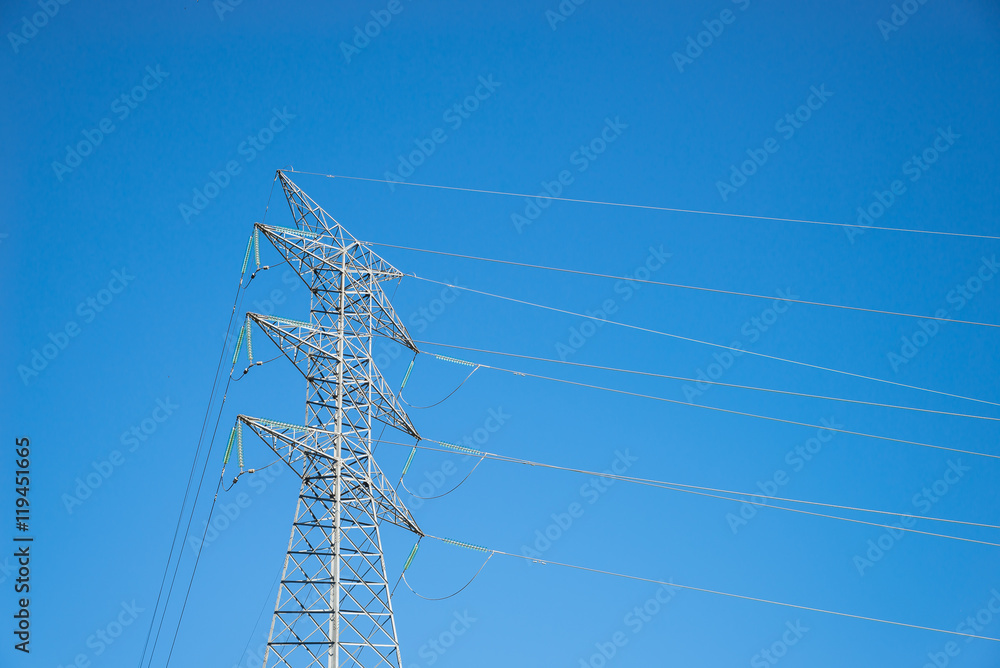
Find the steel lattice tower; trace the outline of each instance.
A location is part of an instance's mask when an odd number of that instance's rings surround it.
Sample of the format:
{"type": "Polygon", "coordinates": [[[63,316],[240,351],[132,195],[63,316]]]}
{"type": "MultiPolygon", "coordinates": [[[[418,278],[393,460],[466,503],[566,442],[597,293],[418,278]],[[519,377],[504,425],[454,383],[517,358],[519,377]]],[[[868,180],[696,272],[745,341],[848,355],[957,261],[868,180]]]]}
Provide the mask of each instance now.
{"type": "Polygon", "coordinates": [[[264,234],[311,290],[310,322],[247,313],[247,330],[254,324],[268,336],[307,379],[306,424],[301,426],[240,415],[237,428],[249,427],[295,470],[302,482],[263,667],[402,668],[380,536],[379,523],[386,522],[423,534],[379,468],[372,453],[375,420],[417,438],[417,432],[373,362],[373,336],[387,337],[415,351],[416,347],[388,301],[381,284],[403,275],[358,241],[279,170],[277,174],[296,223],[296,229],[256,224],[255,239],[264,234]]]}

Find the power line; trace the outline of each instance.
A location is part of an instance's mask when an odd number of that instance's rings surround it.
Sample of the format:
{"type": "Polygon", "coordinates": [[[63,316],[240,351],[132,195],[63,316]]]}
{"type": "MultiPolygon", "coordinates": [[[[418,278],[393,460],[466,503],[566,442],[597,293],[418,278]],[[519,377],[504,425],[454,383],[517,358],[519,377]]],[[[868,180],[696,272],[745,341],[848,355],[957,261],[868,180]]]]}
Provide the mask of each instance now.
{"type": "MultiPolygon", "coordinates": [[[[934,517],[844,505],[805,500],[658,480],[608,472],[601,472],[563,466],[470,449],[462,449],[461,454],[481,457],[476,467],[485,459],[502,462],[574,473],[633,484],[687,493],[774,509],[800,513],[832,519],[950,539],[996,547],[1000,547],[1000,543],[970,539],[952,535],[922,531],[901,526],[888,525],[839,516],[811,512],[800,509],[772,505],[755,499],[774,501],[904,518],[923,520],[980,528],[1000,530],[1000,525],[934,517]],[[725,493],[732,496],[720,496],[725,493]]],[[[454,446],[443,441],[425,438],[424,441],[439,444],[441,448],[390,441],[382,441],[388,444],[408,448],[415,448],[427,451],[454,454],[454,446]]],[[[408,489],[404,487],[412,495],[421,498],[408,489]]]]}
{"type": "Polygon", "coordinates": [[[247,653],[259,626],[261,620],[265,611],[268,607],[269,602],[272,598],[272,593],[279,582],[283,569],[279,569],[271,586],[267,593],[264,603],[261,608],[254,626],[239,659],[235,665],[239,667],[247,653]]]}
{"type": "MultiPolygon", "coordinates": [[[[146,649],[152,634],[157,612],[176,545],[180,527],[183,522],[184,511],[192,484],[196,468],[203,445],[205,433],[212,407],[214,402],[223,360],[227,351],[236,313],[240,310],[246,293],[244,288],[249,286],[249,280],[245,287],[242,281],[245,275],[253,238],[252,234],[247,247],[234,302],[227,327],[209,399],[198,440],[196,450],[184,495],[168,558],[153,613],[140,661],[140,667],[145,659],[146,649]]],[[[212,438],[199,481],[182,541],[186,541],[197,505],[208,464],[210,458],[215,436],[230,384],[232,380],[232,372],[235,367],[235,358],[233,363],[218,412],[212,438]]],[[[161,632],[180,565],[182,554],[179,553],[172,578],[167,592],[167,596],[153,642],[153,646],[146,666],[151,666],[159,636],[161,632]]],[[[272,182],[262,221],[265,220],[273,193],[274,185],[277,181],[277,174],[272,182]]],[[[176,642],[176,631],[174,632],[174,642],[176,642]]],[[[173,641],[171,645],[171,654],[173,649],[173,641]]],[[[178,628],[181,623],[178,619],[178,628]]],[[[192,582],[194,576],[192,571],[192,582]]]]}
{"type": "Polygon", "coordinates": [[[852,377],[930,393],[996,406],[1000,406],[1000,403],[985,400],[907,384],[836,369],[744,349],[740,349],[644,327],[607,319],[506,296],[426,278],[410,273],[409,277],[426,282],[542,309],[592,320],[648,333],[745,354],[852,377]]]}
{"type": "Polygon", "coordinates": [[[875,439],[947,451],[974,456],[980,456],[995,459],[1000,459],[999,455],[961,449],[886,436],[877,435],[830,426],[819,425],[732,409],[724,408],[635,392],[526,372],[481,364],[479,366],[516,375],[530,377],[621,394],[634,397],[655,400],[680,405],[691,406],[730,414],[767,420],[781,423],[807,427],[875,439]]]}
{"type": "MultiPolygon", "coordinates": [[[[236,368],[234,359],[216,416],[208,451],[185,529],[182,544],[188,539],[208,465],[214,445],[215,439],[230,386],[233,381],[231,372],[236,368]]],[[[168,653],[167,666],[174,648],[179,630],[190,594],[204,544],[204,536],[207,535],[208,523],[207,523],[198,549],[187,588],[168,653]]],[[[151,665],[169,604],[180,567],[180,556],[178,558],[168,591],[167,597],[154,640],[149,659],[151,665]]],[[[209,523],[217,500],[219,490],[224,482],[221,475],[209,512],[209,523]]],[[[243,302],[240,298],[240,307],[243,302]]]]}
{"type": "Polygon", "coordinates": [[[558,197],[459,187],[371,178],[300,171],[288,169],[287,172],[334,178],[439,189],[535,199],[539,198],[548,200],[638,209],[747,219],[853,228],[968,238],[996,240],[1000,240],[1000,236],[953,232],[854,224],[798,219],[686,209],[646,205],[558,197]]]}
{"type": "Polygon", "coordinates": [[[489,562],[494,553],[490,553],[480,567],[468,582],[459,589],[451,594],[441,597],[427,597],[415,591],[405,577],[405,568],[400,577],[410,591],[419,598],[429,601],[441,601],[453,598],[469,587],[477,578],[489,562]]]}
{"type": "MultiPolygon", "coordinates": [[[[159,591],[140,660],[140,667],[144,662],[151,665],[155,648],[173,587],[173,578],[167,594],[153,646],[148,662],[146,662],[146,651],[153,633],[153,628],[177,543],[177,539],[183,522],[184,512],[195,475],[196,469],[204,443],[205,433],[216,394],[222,365],[228,345],[233,322],[241,301],[243,275],[245,275],[245,266],[237,290],[218,363],[196,448],[178,517],[159,591]]],[[[201,488],[200,481],[191,512],[192,516],[201,488]]],[[[182,555],[178,552],[178,560],[174,570],[174,580],[182,555]]]]}
{"type": "Polygon", "coordinates": [[[371,245],[480,261],[566,273],[654,285],[761,299],[772,301],[778,300],[786,302],[871,313],[945,322],[1000,328],[1000,324],[964,320],[853,306],[828,303],[785,297],[778,297],[735,291],[644,279],[562,268],[490,258],[376,242],[365,242],[371,245]]]}
{"type": "Polygon", "coordinates": [[[426,533],[425,537],[449,544],[534,562],[638,581],[750,601],[806,611],[926,631],[973,639],[979,639],[1000,642],[1000,638],[979,635],[877,618],[778,601],[672,582],[582,566],[488,548],[476,546],[432,535],[426,533]]]}
{"type": "Polygon", "coordinates": [[[198,566],[201,558],[207,534],[212,518],[220,489],[222,488],[224,476],[224,466],[222,471],[208,515],[208,519],[199,545],[189,581],[169,648],[165,666],[168,667],[175,647],[179,631],[190,596],[198,566]]]}
{"type": "Polygon", "coordinates": [[[912,411],[958,417],[995,421],[1000,421],[1000,417],[995,417],[938,410],[830,396],[722,382],[709,379],[697,379],[652,372],[606,366],[506,352],[429,341],[415,340],[416,344],[436,346],[495,355],[511,357],[621,373],[696,383],[700,383],[801,397],[912,411]]]}

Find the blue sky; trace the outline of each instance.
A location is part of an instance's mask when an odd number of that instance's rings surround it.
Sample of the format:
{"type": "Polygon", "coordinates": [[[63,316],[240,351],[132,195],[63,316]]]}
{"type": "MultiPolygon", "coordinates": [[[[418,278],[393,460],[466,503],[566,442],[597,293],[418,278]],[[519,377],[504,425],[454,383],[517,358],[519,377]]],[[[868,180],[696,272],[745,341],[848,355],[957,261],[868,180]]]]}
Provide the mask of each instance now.
{"type": "MultiPolygon", "coordinates": [[[[222,0],[171,4],[4,2],[1,81],[8,96],[2,166],[9,213],[1,225],[4,468],[9,474],[16,437],[31,438],[32,653],[25,657],[4,643],[3,665],[134,667],[142,652],[253,222],[292,224],[279,189],[269,197],[277,168],[532,194],[561,180],[563,197],[832,222],[895,227],[996,235],[1000,10],[991,2],[759,3],[755,0],[677,3],[513,2],[483,8],[465,3],[343,2],[334,7],[222,0]],[[118,619],[130,621],[109,644],[96,635],[118,619]],[[77,490],[96,471],[101,485],[77,490]]],[[[793,514],[622,483],[596,488],[582,475],[486,461],[455,492],[436,500],[407,499],[424,531],[513,553],[539,549],[548,560],[947,630],[978,614],[983,636],[1000,637],[996,547],[793,514]]],[[[535,215],[524,198],[292,174],[291,178],[359,239],[633,277],[645,267],[653,280],[994,323],[1000,303],[995,241],[557,202],[535,215]]],[[[480,369],[447,403],[409,413],[423,436],[446,441],[481,438],[483,450],[593,471],[628,461],[628,475],[736,490],[779,489],[787,497],[996,524],[996,460],[643,399],[480,369]]],[[[995,665],[1000,644],[805,612],[496,556],[471,586],[445,602],[424,601],[400,586],[393,600],[405,666],[636,666],[645,665],[922,666],[943,656],[951,667],[995,665]]],[[[404,272],[578,312],[613,307],[612,319],[664,332],[957,395],[998,402],[997,329],[777,302],[665,288],[381,248],[378,252],[404,272]]],[[[999,418],[992,406],[744,355],[730,359],[719,349],[404,279],[394,306],[416,339],[689,377],[720,372],[722,381],[999,418]]],[[[204,548],[171,664],[251,667],[266,631],[298,487],[291,472],[274,466],[219,496],[216,512],[233,518],[204,548]]],[[[676,400],[999,455],[996,421],[879,408],[457,353],[475,361],[676,400]]],[[[291,365],[276,360],[230,388],[192,524],[202,530],[236,413],[300,421],[304,383],[291,365]]],[[[484,555],[426,540],[406,575],[423,596],[442,597],[466,584],[484,555]]],[[[303,319],[307,293],[286,268],[261,274],[246,292],[243,309],[303,319]]],[[[421,355],[405,390],[413,405],[432,404],[459,384],[468,370],[421,355]]],[[[408,488],[446,492],[475,464],[460,456],[420,453],[406,477],[408,488]]],[[[188,545],[153,666],[163,666],[195,550],[188,545]]],[[[393,580],[412,546],[413,537],[389,527],[382,536],[393,580]]],[[[398,388],[409,360],[390,346],[380,349],[384,375],[398,388]]],[[[384,470],[397,477],[407,452],[389,444],[377,452],[384,470]]],[[[996,530],[944,526],[965,538],[1000,543],[996,530]]],[[[4,615],[15,609],[10,566],[2,561],[4,615]]],[[[262,444],[246,449],[249,467],[272,461],[262,444]]],[[[942,525],[920,519],[915,529],[940,532],[942,525]]]]}

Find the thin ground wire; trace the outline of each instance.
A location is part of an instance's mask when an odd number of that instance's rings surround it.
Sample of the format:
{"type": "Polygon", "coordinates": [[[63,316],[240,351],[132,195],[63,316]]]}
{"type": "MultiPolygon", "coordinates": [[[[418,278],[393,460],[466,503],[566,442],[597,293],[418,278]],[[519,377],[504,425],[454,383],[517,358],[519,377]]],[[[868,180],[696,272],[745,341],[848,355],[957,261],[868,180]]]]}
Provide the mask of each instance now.
{"type": "MultiPolygon", "coordinates": [[[[190,491],[199,458],[204,441],[204,437],[215,396],[223,361],[229,344],[229,338],[237,310],[241,301],[243,273],[241,274],[240,283],[237,287],[236,295],[231,313],[210,394],[210,399],[207,406],[196,449],[177,522],[168,557],[154,609],[140,661],[140,667],[146,659],[146,651],[152,632],[163,591],[176,545],[180,527],[183,522],[184,511],[190,491]]],[[[166,603],[160,620],[162,625],[162,617],[166,610],[166,603]]],[[[148,665],[150,665],[153,658],[150,654],[148,665]]]]}
{"type": "Polygon", "coordinates": [[[457,191],[526,198],[539,198],[558,201],[638,209],[757,220],[808,224],[824,226],[854,228],[968,238],[996,240],[1000,240],[1000,236],[892,227],[820,221],[709,211],[695,210],[657,206],[558,197],[469,188],[361,177],[292,170],[283,170],[292,173],[343,179],[457,191]]]}
{"type": "MultiPolygon", "coordinates": [[[[461,350],[579,367],[688,382],[699,383],[808,398],[920,412],[950,416],[995,421],[1000,421],[1000,417],[985,416],[900,405],[813,394],[715,381],[708,379],[696,379],[652,372],[589,364],[578,362],[519,354],[430,341],[414,340],[416,344],[436,346],[461,350]]],[[[433,357],[438,357],[433,353],[428,353],[433,357]]]]}
{"type": "Polygon", "coordinates": [[[787,297],[778,297],[728,290],[711,288],[620,276],[504,260],[433,250],[376,242],[365,242],[369,245],[468,259],[479,261],[538,269],[580,275],[669,287],[730,295],[832,308],[945,322],[1000,328],[1000,324],[971,321],[935,316],[930,316],[871,308],[843,305],[813,301],[787,297]]]}
{"type": "MultiPolygon", "coordinates": [[[[792,510],[779,506],[773,506],[753,499],[792,503],[905,518],[922,519],[937,522],[1000,530],[1000,525],[965,521],[859,507],[767,495],[751,492],[738,491],[630,476],[608,472],[601,472],[563,466],[507,456],[489,452],[473,450],[469,452],[457,452],[466,456],[478,456],[495,461],[569,472],[676,491],[696,490],[704,492],[716,492],[742,498],[719,497],[733,501],[782,510],[792,510]]],[[[444,442],[431,439],[422,439],[428,442],[439,444],[441,448],[388,441],[384,443],[405,448],[417,448],[423,450],[451,454],[457,453],[444,442]]],[[[835,516],[828,516],[838,519],[848,519],[835,516]]]]}
{"type": "Polygon", "coordinates": [[[838,427],[812,424],[799,421],[695,403],[586,383],[526,372],[485,365],[483,367],[516,375],[529,377],[635,397],[700,408],[719,412],[788,424],[807,427],[875,439],[958,453],[995,459],[1000,459],[1000,455],[968,450],[898,438],[850,430],[838,427]]]}
{"type": "Polygon", "coordinates": [[[516,303],[564,314],[593,320],[626,328],[717,348],[814,369],[885,384],[996,406],[1000,406],[1000,403],[902,383],[822,366],[744,349],[740,349],[631,324],[596,317],[572,311],[466,287],[426,278],[411,273],[406,275],[414,279],[516,303]]]}
{"type": "MultiPolygon", "coordinates": [[[[821,513],[801,509],[770,505],[765,503],[751,501],[745,502],[753,505],[772,508],[796,513],[882,528],[959,541],[994,547],[1000,547],[1000,543],[926,531],[901,526],[897,526],[821,513]]],[[[740,499],[682,488],[663,485],[663,489],[670,489],[701,496],[731,501],[739,501],[740,499]]]]}
{"type": "Polygon", "coordinates": [[[223,469],[208,515],[208,519],[198,548],[189,583],[187,587],[182,605],[166,661],[165,667],[168,667],[176,644],[178,634],[189,599],[205,541],[219,493],[223,483],[224,469],[223,469]]]}
{"type": "MultiPolygon", "coordinates": [[[[207,471],[209,462],[229,389],[232,382],[232,371],[235,367],[235,360],[234,360],[218,411],[216,417],[207,457],[202,472],[195,498],[185,531],[184,540],[187,541],[205,474],[207,471]]],[[[208,523],[207,523],[199,546],[180,613],[176,625],[165,666],[169,666],[169,662],[172,655],[186,608],[204,544],[204,537],[207,533],[208,523]]],[[[217,489],[209,512],[209,524],[218,497],[219,487],[217,489]]],[[[242,304],[245,293],[240,296],[238,308],[242,308],[242,304]]],[[[223,479],[220,475],[219,488],[223,484],[223,479]]],[[[172,591],[174,584],[173,579],[170,586],[172,591]]],[[[178,572],[175,569],[174,581],[178,572]]],[[[154,640],[154,652],[156,643],[154,640]]],[[[225,467],[223,465],[223,476],[225,467]]]]}
{"type": "MultiPolygon", "coordinates": [[[[813,516],[843,521],[886,529],[892,529],[929,536],[949,539],[995,547],[1000,547],[1000,543],[967,538],[948,534],[944,534],[856,519],[793,508],[774,506],[757,501],[747,500],[705,492],[673,485],[665,482],[658,482],[649,486],[701,496],[736,502],[742,501],[751,505],[765,507],[813,516]]],[[[402,487],[412,496],[422,500],[433,500],[444,497],[453,492],[467,480],[486,457],[482,455],[475,466],[460,483],[445,493],[431,497],[426,497],[415,494],[403,482],[402,487]]],[[[614,475],[602,475],[591,472],[590,474],[604,478],[642,484],[637,480],[632,480],[614,475]]],[[[551,467],[563,470],[572,470],[561,467],[551,467]]],[[[731,494],[745,494],[737,492],[727,492],[731,494]]]]}
{"type": "MultiPolygon", "coordinates": [[[[485,551],[501,555],[544,564],[557,566],[594,573],[677,588],[795,609],[872,622],[974,639],[979,639],[1000,642],[1000,638],[972,634],[931,627],[836,611],[727,592],[627,574],[582,566],[487,548],[479,548],[485,551]]],[[[451,545],[455,543],[451,540],[428,534],[425,536],[451,545]]]]}
{"type": "MultiPolygon", "coordinates": [[[[211,410],[217,385],[219,372],[221,369],[222,360],[228,347],[229,337],[232,330],[233,320],[237,311],[241,308],[245,292],[242,288],[243,278],[245,274],[245,266],[237,290],[237,294],[231,314],[229,323],[227,327],[225,340],[216,373],[216,379],[213,383],[213,388],[209,403],[206,409],[206,414],[203,421],[202,432],[199,438],[199,443],[194,460],[192,464],[191,479],[193,479],[193,475],[198,461],[198,455],[201,449],[203,440],[204,432],[211,410]]],[[[157,630],[153,645],[153,650],[151,651],[147,665],[151,665],[156,646],[163,624],[164,619],[180,564],[181,555],[179,555],[177,563],[175,567],[167,597],[157,630]]],[[[214,443],[214,435],[215,431],[213,431],[213,440],[209,447],[209,454],[205,461],[195,498],[185,531],[185,535],[184,540],[186,540],[190,529],[190,525],[193,518],[204,477],[208,464],[208,459],[210,458],[212,446],[214,443]]],[[[215,430],[218,428],[218,424],[228,391],[229,385],[232,380],[232,369],[231,369],[225,390],[216,421],[215,430]]],[[[265,220],[273,192],[274,185],[277,180],[277,175],[274,176],[265,209],[264,219],[265,220]]],[[[185,494],[185,502],[182,503],[181,512],[178,519],[177,529],[179,529],[183,516],[183,509],[186,502],[187,492],[185,494]]],[[[155,619],[155,609],[154,612],[154,618],[151,622],[150,627],[150,635],[152,632],[153,622],[155,619]]],[[[168,564],[164,574],[164,580],[165,580],[170,561],[168,557],[168,564]]],[[[177,531],[175,529],[174,543],[176,543],[177,531]]],[[[172,544],[171,555],[174,548],[172,544]]],[[[143,658],[145,655],[145,648],[143,652],[143,658]]],[[[147,634],[147,645],[149,638],[147,634]]],[[[179,627],[180,619],[177,623],[179,627]]],[[[161,594],[162,592],[162,583],[161,585],[161,594]]]]}
{"type": "Polygon", "coordinates": [[[944,446],[844,429],[840,427],[813,424],[781,418],[685,401],[581,382],[488,365],[480,363],[480,367],[512,374],[516,376],[529,377],[625,395],[640,398],[655,400],[680,405],[691,406],[709,410],[759,419],[841,433],[947,451],[996,459],[1000,459],[999,455],[944,446]]]}
{"type": "Polygon", "coordinates": [[[280,580],[283,571],[283,567],[278,572],[271,586],[268,591],[267,596],[261,608],[257,619],[245,646],[236,664],[237,667],[243,660],[247,653],[259,626],[264,613],[268,606],[269,602],[272,598],[272,594],[280,580]]]}
{"type": "MultiPolygon", "coordinates": [[[[186,527],[183,540],[187,542],[205,476],[210,459],[229,388],[232,380],[228,380],[216,417],[207,455],[186,527]]],[[[202,541],[199,545],[184,600],[171,643],[166,665],[168,665],[176,642],[178,632],[180,627],[202,551],[204,540],[217,499],[219,490],[224,482],[220,474],[219,486],[216,491],[209,512],[209,520],[203,533],[202,541]]],[[[172,577],[165,610],[174,587],[180,564],[179,559],[177,566],[172,577]]],[[[163,616],[153,644],[153,653],[156,647],[163,622],[163,616]]]]}

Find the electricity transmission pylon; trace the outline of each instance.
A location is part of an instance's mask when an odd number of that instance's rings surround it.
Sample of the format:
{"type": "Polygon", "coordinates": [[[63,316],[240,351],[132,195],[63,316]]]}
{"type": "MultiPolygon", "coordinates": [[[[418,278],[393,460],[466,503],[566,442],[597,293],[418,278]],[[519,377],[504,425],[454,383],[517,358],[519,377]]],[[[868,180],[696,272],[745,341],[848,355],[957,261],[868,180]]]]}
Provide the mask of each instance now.
{"type": "Polygon", "coordinates": [[[240,415],[236,424],[241,443],[244,425],[256,433],[301,477],[302,481],[263,667],[402,668],[380,535],[380,523],[387,522],[422,535],[418,525],[374,460],[372,431],[375,420],[417,438],[417,432],[372,360],[373,336],[387,337],[415,351],[415,345],[384,294],[382,283],[403,277],[401,273],[360,243],[279,170],[277,174],[295,220],[295,229],[255,224],[253,242],[265,236],[312,291],[309,322],[248,313],[245,327],[250,358],[250,328],[254,325],[267,335],[307,380],[306,425],[296,425],[240,415]]]}

